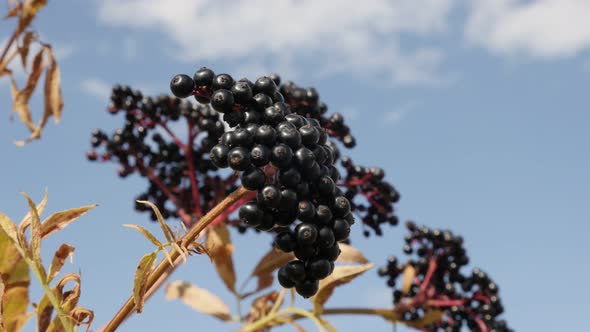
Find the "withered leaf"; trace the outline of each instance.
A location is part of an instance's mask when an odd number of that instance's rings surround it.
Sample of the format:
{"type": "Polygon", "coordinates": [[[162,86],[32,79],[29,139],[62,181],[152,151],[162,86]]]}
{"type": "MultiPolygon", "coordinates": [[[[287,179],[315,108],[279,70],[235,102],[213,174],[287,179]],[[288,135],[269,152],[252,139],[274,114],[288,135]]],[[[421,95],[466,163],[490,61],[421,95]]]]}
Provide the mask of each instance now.
{"type": "Polygon", "coordinates": [[[39,9],[46,5],[46,0],[25,0],[20,13],[18,26],[17,29],[18,32],[24,31],[29,24],[31,23],[39,9]]]}
{"type": "Polygon", "coordinates": [[[231,241],[230,235],[226,225],[222,223],[208,229],[206,242],[206,246],[209,252],[211,258],[219,276],[220,276],[226,286],[231,292],[235,293],[235,288],[236,278],[232,255],[234,247],[231,241]]]}
{"type": "Polygon", "coordinates": [[[444,311],[440,310],[430,310],[425,313],[423,317],[414,321],[406,322],[405,324],[409,326],[419,328],[423,328],[433,323],[439,322],[442,318],[444,314],[444,311]]]}
{"type": "Polygon", "coordinates": [[[57,284],[55,288],[60,297],[61,301],[61,306],[66,312],[70,312],[76,306],[78,302],[80,297],[81,283],[80,275],[73,273],[68,273],[61,278],[57,284]],[[64,291],[65,286],[69,283],[74,283],[74,287],[70,290],[64,291]]]}
{"type": "Polygon", "coordinates": [[[24,33],[23,39],[23,43],[18,49],[20,56],[23,68],[26,68],[27,59],[29,52],[30,44],[36,39],[36,35],[33,31],[28,31],[24,33]]]}
{"type": "Polygon", "coordinates": [[[7,216],[0,212],[0,230],[4,232],[4,234],[14,243],[12,244],[16,244],[18,243],[17,236],[17,231],[16,226],[7,216]]]}
{"type": "Polygon", "coordinates": [[[213,316],[223,321],[227,321],[231,320],[231,313],[228,307],[219,297],[205,289],[197,287],[196,286],[184,281],[175,281],[166,286],[165,296],[167,300],[174,300],[178,299],[188,306],[199,312],[213,316]]]}
{"type": "Polygon", "coordinates": [[[134,279],[133,296],[136,307],[137,312],[140,313],[142,312],[144,303],[144,297],[147,290],[147,280],[151,271],[154,267],[157,256],[156,252],[155,252],[144,255],[141,259],[136,270],[134,279]]]}
{"type": "Polygon", "coordinates": [[[331,275],[320,281],[318,292],[316,294],[311,300],[314,306],[314,312],[321,313],[323,309],[323,306],[332,294],[335,288],[341,285],[348,283],[374,266],[374,264],[370,263],[368,264],[349,266],[337,266],[331,275]]]}
{"type": "Polygon", "coordinates": [[[416,276],[416,269],[411,264],[407,264],[409,265],[406,265],[403,271],[403,275],[402,284],[401,290],[404,295],[408,293],[416,276]]]}
{"type": "Polygon", "coordinates": [[[52,320],[52,316],[54,308],[46,294],[44,295],[39,303],[36,308],[37,316],[37,321],[38,331],[43,332],[47,330],[52,320]]]}
{"type": "Polygon", "coordinates": [[[75,250],[75,248],[67,244],[62,244],[58,249],[55,254],[51,263],[49,270],[48,276],[47,283],[50,283],[60,271],[64,264],[67,258],[72,255],[75,250]]]}
{"type": "Polygon", "coordinates": [[[33,133],[37,131],[37,127],[33,124],[29,104],[28,105],[30,98],[36,87],[43,70],[43,56],[45,48],[41,48],[35,56],[32,64],[31,73],[30,73],[24,88],[17,93],[14,99],[13,107],[14,111],[18,113],[19,118],[29,129],[33,133]]]}
{"type": "Polygon", "coordinates": [[[68,226],[72,222],[89,211],[97,206],[96,204],[80,207],[58,212],[51,215],[42,222],[41,227],[41,236],[43,239],[51,234],[60,230],[68,226]]]}
{"type": "MultiPolygon", "coordinates": [[[[31,216],[31,228],[30,251],[30,257],[34,262],[37,266],[40,271],[45,274],[45,269],[41,261],[41,224],[38,212],[34,203],[29,196],[24,193],[21,194],[26,198],[30,210],[31,216]]],[[[44,276],[44,280],[47,275],[44,276]]]]}
{"type": "Polygon", "coordinates": [[[8,12],[6,16],[3,18],[7,19],[8,18],[17,16],[22,7],[22,3],[21,2],[17,2],[8,12]]]}
{"type": "MultiPolygon", "coordinates": [[[[281,305],[284,297],[279,297],[279,292],[275,291],[272,291],[268,293],[260,296],[253,301],[251,305],[248,317],[248,321],[251,322],[256,321],[262,317],[267,315],[271,310],[275,304],[281,305]],[[276,302],[280,301],[281,303],[276,302]]],[[[283,288],[283,293],[285,290],[283,288]]]]}
{"type": "Polygon", "coordinates": [[[137,200],[138,203],[142,203],[147,205],[151,207],[155,214],[166,239],[169,243],[174,241],[175,237],[173,232],[171,228],[167,225],[157,206],[151,202],[147,201],[137,200]]]}
{"type": "MultiPolygon", "coordinates": [[[[26,228],[30,227],[31,219],[31,212],[29,209],[26,214],[21,221],[19,225],[19,232],[25,232],[26,228]]],[[[48,197],[48,192],[46,189],[45,192],[43,199],[36,205],[36,209],[39,216],[43,213],[47,203],[48,197]]]]}
{"type": "MultiPolygon", "coordinates": [[[[26,311],[29,303],[29,295],[30,275],[29,268],[15,246],[15,241],[9,237],[3,229],[0,229],[0,274],[5,288],[1,302],[4,318],[4,331],[11,332],[15,332],[21,330],[28,318],[26,311]]],[[[5,219],[0,214],[0,220],[5,219]]]]}
{"type": "Polygon", "coordinates": [[[124,228],[125,227],[131,228],[136,230],[152,243],[158,247],[162,247],[162,243],[150,232],[145,228],[139,225],[129,224],[123,224],[124,228]]]}
{"type": "Polygon", "coordinates": [[[339,243],[339,245],[341,252],[336,261],[340,263],[353,263],[364,264],[369,263],[368,259],[357,249],[347,244],[339,243]]]}
{"type": "Polygon", "coordinates": [[[50,60],[50,63],[46,70],[44,88],[44,114],[38,127],[42,129],[47,122],[49,117],[53,116],[56,123],[60,122],[62,109],[64,104],[61,93],[61,77],[58,65],[54,57],[52,49],[48,47],[48,52],[50,60]]]}
{"type": "Polygon", "coordinates": [[[94,314],[93,311],[82,307],[76,307],[71,311],[70,315],[77,325],[87,325],[87,332],[90,331],[90,325],[91,325],[94,318],[94,314]]]}
{"type": "Polygon", "coordinates": [[[276,248],[272,248],[270,251],[261,258],[251,274],[251,276],[258,278],[258,283],[257,290],[260,290],[270,286],[274,279],[273,273],[274,271],[288,262],[295,259],[294,253],[286,253],[276,248]]]}

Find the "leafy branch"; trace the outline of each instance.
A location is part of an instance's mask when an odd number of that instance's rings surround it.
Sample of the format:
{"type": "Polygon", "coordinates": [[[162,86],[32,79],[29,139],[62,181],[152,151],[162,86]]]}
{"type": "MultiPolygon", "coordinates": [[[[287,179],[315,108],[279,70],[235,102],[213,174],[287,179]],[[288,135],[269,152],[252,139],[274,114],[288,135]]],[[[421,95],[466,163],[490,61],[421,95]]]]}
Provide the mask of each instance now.
{"type": "Polygon", "coordinates": [[[20,120],[28,129],[31,133],[30,137],[25,140],[14,142],[18,147],[41,137],[41,133],[49,118],[53,117],[56,123],[60,120],[64,103],[61,94],[61,75],[51,45],[40,41],[37,32],[28,29],[40,9],[46,5],[47,0],[25,0],[23,1],[8,1],[14,4],[8,12],[4,19],[17,18],[17,24],[7,43],[4,47],[0,56],[0,78],[7,75],[10,79],[13,103],[12,108],[17,114],[20,120]],[[44,113],[37,124],[33,123],[29,102],[38,84],[43,71],[45,73],[44,90],[44,113]],[[35,43],[40,47],[30,65],[30,73],[23,87],[19,90],[13,71],[8,67],[16,57],[20,57],[23,70],[27,71],[28,56],[31,48],[35,43]]]}
{"type": "Polygon", "coordinates": [[[12,311],[7,320],[3,319],[3,310],[0,310],[0,327],[9,331],[19,331],[29,317],[24,314],[28,303],[29,269],[36,276],[44,291],[44,296],[36,307],[39,331],[74,331],[74,327],[80,325],[90,325],[93,319],[93,312],[77,305],[80,295],[80,276],[76,274],[67,274],[57,282],[56,286],[52,288],[51,283],[63,266],[67,257],[72,255],[75,248],[63,243],[56,252],[48,270],[44,266],[41,260],[41,241],[51,234],[66,227],[72,222],[96,206],[91,205],[59,212],[53,214],[41,222],[40,215],[44,210],[47,200],[47,194],[37,206],[27,195],[23,193],[29,206],[29,211],[18,226],[5,215],[0,212],[0,247],[4,248],[4,253],[10,253],[6,260],[21,261],[26,264],[8,264],[0,269],[2,275],[1,296],[2,309],[10,307],[12,302],[21,301],[17,296],[25,294],[27,300],[19,307],[22,311],[21,315],[15,315],[12,311]],[[19,282],[14,278],[20,274],[20,282],[26,282],[26,288],[18,292],[11,292],[11,288],[19,282]],[[72,282],[75,286],[70,290],[64,290],[65,286],[72,282]],[[57,317],[52,320],[52,314],[55,309],[57,317]],[[27,240],[26,231],[30,228],[29,240],[27,240]]]}

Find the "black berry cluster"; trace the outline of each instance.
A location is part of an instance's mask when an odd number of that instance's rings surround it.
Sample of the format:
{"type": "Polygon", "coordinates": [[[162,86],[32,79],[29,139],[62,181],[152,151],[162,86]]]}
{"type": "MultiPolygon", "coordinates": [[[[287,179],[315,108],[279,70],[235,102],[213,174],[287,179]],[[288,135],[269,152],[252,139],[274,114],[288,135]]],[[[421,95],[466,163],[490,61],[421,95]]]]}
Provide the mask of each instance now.
{"type": "MultiPolygon", "coordinates": [[[[382,232],[381,225],[388,224],[394,226],[398,224],[398,218],[395,213],[393,204],[399,201],[400,195],[396,189],[388,182],[384,179],[386,174],[382,168],[374,167],[366,167],[355,165],[351,159],[344,156],[341,160],[341,165],[344,169],[346,175],[343,180],[342,185],[345,195],[351,203],[351,208],[359,219],[367,226],[374,231],[376,235],[381,236],[382,232]]],[[[371,234],[366,228],[363,233],[367,237],[371,234]]]]}
{"type": "Polygon", "coordinates": [[[210,102],[213,108],[223,114],[223,119],[234,129],[223,134],[218,144],[211,149],[210,158],[217,167],[230,169],[240,173],[242,186],[256,192],[256,198],[246,202],[239,208],[239,217],[242,222],[259,230],[277,232],[275,243],[277,247],[286,252],[292,252],[299,259],[289,263],[279,269],[278,278],[281,285],[287,288],[295,287],[300,296],[309,297],[317,292],[319,281],[331,274],[340,251],[337,242],[348,238],[353,220],[348,200],[336,185],[341,176],[334,164],[339,154],[336,148],[328,139],[328,134],[317,119],[303,116],[293,112],[277,87],[280,79],[277,75],[260,77],[253,83],[245,78],[236,82],[229,74],[214,74],[210,69],[200,68],[192,79],[186,75],[177,75],[172,79],[171,86],[173,93],[182,98],[194,94],[199,102],[210,102]]]}
{"type": "Polygon", "coordinates": [[[423,226],[419,227],[411,222],[407,224],[410,234],[405,239],[404,252],[409,255],[415,253],[418,259],[412,259],[401,266],[396,257],[389,257],[387,265],[379,269],[379,275],[388,279],[387,284],[394,289],[393,298],[395,309],[403,313],[403,319],[412,322],[424,317],[425,313],[434,310],[440,310],[444,312],[442,320],[425,327],[425,331],[437,331],[460,332],[462,327],[468,327],[471,331],[492,332],[505,332],[512,331],[508,326],[505,321],[497,319],[504,311],[498,292],[498,287],[485,272],[477,268],[466,274],[461,272],[461,268],[468,264],[469,260],[463,245],[463,238],[445,230],[432,229],[423,226]],[[409,288],[405,292],[400,288],[396,288],[396,279],[403,275],[408,266],[412,266],[415,272],[409,288]]]}
{"type": "Polygon", "coordinates": [[[308,88],[301,87],[290,81],[281,85],[279,90],[284,97],[285,102],[290,106],[292,111],[305,117],[317,119],[322,127],[326,130],[329,136],[338,139],[345,147],[350,148],[356,145],[356,138],[351,134],[350,129],[345,123],[344,118],[341,113],[334,113],[329,116],[327,114],[328,108],[326,104],[320,101],[319,95],[316,89],[312,87],[308,88]]]}
{"type": "MultiPolygon", "coordinates": [[[[124,113],[126,124],[109,135],[98,129],[93,132],[91,140],[92,150],[87,154],[88,160],[113,161],[118,162],[120,166],[118,173],[120,177],[126,177],[134,172],[149,179],[150,183],[148,189],[136,197],[137,200],[148,200],[156,203],[165,218],[172,216],[179,217],[188,225],[193,222],[193,216],[197,218],[214,206],[228,193],[235,189],[235,178],[231,177],[224,178],[217,174],[217,169],[209,159],[209,151],[219,140],[226,129],[218,114],[207,105],[194,104],[170,96],[144,97],[142,93],[127,86],[113,86],[108,112],[112,114],[124,113]],[[186,125],[188,139],[175,136],[172,126],[186,125]]],[[[145,205],[136,203],[136,210],[149,212],[154,221],[156,217],[145,205]]]]}

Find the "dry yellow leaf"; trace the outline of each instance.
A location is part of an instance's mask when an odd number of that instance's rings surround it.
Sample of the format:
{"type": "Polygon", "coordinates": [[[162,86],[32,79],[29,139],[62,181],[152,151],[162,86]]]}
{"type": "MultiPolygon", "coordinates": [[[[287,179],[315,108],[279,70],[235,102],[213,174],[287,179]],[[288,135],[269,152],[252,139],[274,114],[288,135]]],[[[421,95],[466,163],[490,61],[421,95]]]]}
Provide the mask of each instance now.
{"type": "Polygon", "coordinates": [[[323,309],[323,306],[332,294],[335,288],[341,285],[348,283],[374,266],[373,263],[353,266],[337,266],[331,275],[320,281],[318,292],[311,299],[314,306],[314,312],[321,313],[323,309]]]}
{"type": "Polygon", "coordinates": [[[235,293],[235,288],[236,278],[232,255],[234,247],[231,241],[230,235],[226,225],[222,223],[208,229],[206,243],[207,249],[219,276],[220,276],[226,286],[231,292],[235,293]]]}
{"type": "Polygon", "coordinates": [[[227,321],[231,320],[231,313],[228,307],[219,297],[205,289],[197,287],[187,282],[181,281],[175,281],[166,286],[165,296],[167,300],[174,300],[178,299],[188,306],[199,312],[213,316],[223,321],[227,321]]]}

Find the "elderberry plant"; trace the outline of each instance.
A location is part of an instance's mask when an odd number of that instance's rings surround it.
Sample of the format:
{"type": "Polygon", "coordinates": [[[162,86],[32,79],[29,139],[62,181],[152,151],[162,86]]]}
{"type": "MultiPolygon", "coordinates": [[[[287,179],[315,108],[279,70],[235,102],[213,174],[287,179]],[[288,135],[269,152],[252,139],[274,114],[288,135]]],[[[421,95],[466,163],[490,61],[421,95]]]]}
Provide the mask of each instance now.
{"type": "MultiPolygon", "coordinates": [[[[252,229],[275,233],[274,245],[285,252],[293,252],[297,260],[288,263],[278,270],[278,281],[286,288],[294,287],[301,296],[310,297],[317,292],[319,281],[330,275],[340,251],[338,243],[347,241],[356,216],[366,228],[364,234],[369,237],[371,228],[378,235],[382,234],[381,223],[397,224],[393,206],[399,199],[399,193],[385,180],[383,169],[355,166],[349,158],[342,158],[337,144],[352,149],[357,143],[340,113],[327,114],[328,108],[314,88],[302,88],[291,82],[281,83],[281,78],[275,74],[260,77],[253,82],[245,78],[236,81],[228,74],[216,74],[210,69],[202,67],[192,77],[182,74],[174,76],[169,85],[174,96],[144,97],[142,93],[128,87],[114,86],[108,113],[125,115],[125,125],[109,136],[99,129],[93,132],[91,143],[93,148],[87,155],[89,160],[114,161],[120,163],[119,176],[125,177],[135,172],[149,180],[149,188],[135,199],[153,201],[165,218],[178,217],[189,227],[240,185],[252,191],[227,210],[216,221],[236,226],[240,231],[252,229]],[[188,129],[185,142],[179,136],[177,123],[185,122],[188,129]],[[183,99],[194,95],[196,103],[183,99]],[[227,167],[233,172],[223,172],[227,167]]],[[[137,203],[136,210],[147,211],[143,205],[137,203]]]]}
{"type": "Polygon", "coordinates": [[[505,311],[500,299],[498,285],[484,272],[478,268],[474,268],[471,273],[462,273],[461,268],[469,263],[462,237],[458,236],[447,230],[431,229],[424,226],[420,227],[409,221],[406,225],[410,233],[405,239],[404,252],[409,255],[415,253],[417,257],[401,264],[395,256],[389,257],[387,264],[378,270],[378,275],[387,279],[387,285],[393,289],[393,303],[396,311],[401,312],[402,321],[411,322],[422,318],[428,311],[442,311],[442,319],[425,327],[423,331],[460,332],[462,327],[468,327],[471,331],[492,332],[508,332],[512,331],[504,320],[499,320],[498,316],[505,311]],[[398,277],[403,276],[403,285],[396,287],[398,277]]]}

